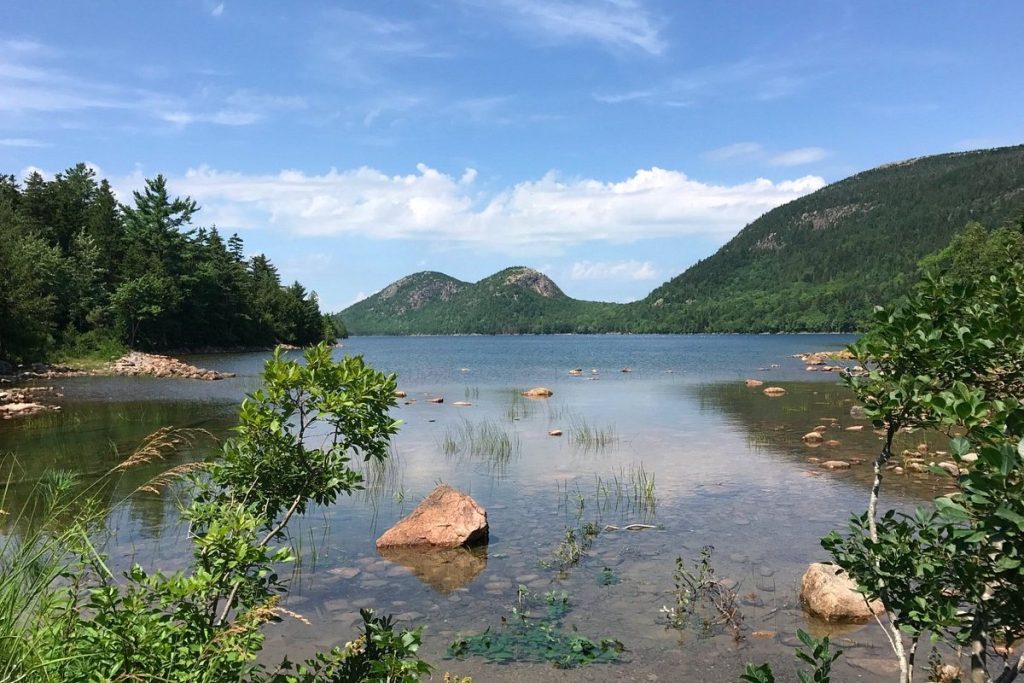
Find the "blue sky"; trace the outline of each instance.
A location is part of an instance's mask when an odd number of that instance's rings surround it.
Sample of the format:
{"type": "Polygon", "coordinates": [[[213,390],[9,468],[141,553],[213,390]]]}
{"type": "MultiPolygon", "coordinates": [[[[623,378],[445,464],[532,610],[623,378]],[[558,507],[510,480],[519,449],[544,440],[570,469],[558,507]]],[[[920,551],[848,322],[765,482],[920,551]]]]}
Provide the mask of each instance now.
{"type": "Polygon", "coordinates": [[[164,2],[22,3],[6,5],[0,25],[0,173],[56,172],[81,160],[94,165],[125,198],[147,178],[163,172],[177,192],[195,197],[204,208],[197,222],[242,234],[250,251],[267,253],[287,277],[317,290],[325,309],[337,310],[411,272],[430,268],[473,281],[513,263],[540,268],[576,298],[634,300],[714,250],[762,212],[852,173],[894,160],[925,154],[1024,143],[1024,4],[1017,2],[661,2],[654,0],[453,0],[347,3],[300,3],[185,0],[164,2]]]}

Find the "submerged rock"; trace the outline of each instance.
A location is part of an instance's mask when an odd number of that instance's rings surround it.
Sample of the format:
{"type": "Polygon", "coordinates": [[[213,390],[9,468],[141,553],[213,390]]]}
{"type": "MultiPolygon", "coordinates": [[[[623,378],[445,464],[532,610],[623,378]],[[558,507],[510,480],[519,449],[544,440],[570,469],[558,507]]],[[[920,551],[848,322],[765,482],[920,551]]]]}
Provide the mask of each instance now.
{"type": "Polygon", "coordinates": [[[763,389],[763,393],[767,396],[772,397],[776,397],[784,395],[787,391],[785,389],[780,387],[770,386],[763,389]]]}
{"type": "Polygon", "coordinates": [[[821,433],[817,431],[811,431],[803,436],[802,440],[805,444],[812,445],[819,445],[823,440],[821,433]]]}
{"type": "Polygon", "coordinates": [[[823,563],[812,563],[802,577],[800,597],[805,607],[812,615],[829,622],[845,621],[862,622],[884,612],[884,605],[878,600],[868,602],[863,594],[857,592],[857,585],[842,568],[836,565],[823,563]]]}
{"type": "Polygon", "coordinates": [[[844,469],[851,469],[851,463],[846,461],[840,460],[829,460],[821,463],[821,467],[827,469],[831,470],[844,469]]]}
{"type": "Polygon", "coordinates": [[[486,511],[470,497],[457,491],[449,486],[441,484],[410,514],[399,521],[376,540],[376,548],[428,546],[450,548],[486,542],[489,530],[486,511]]]}
{"type": "Polygon", "coordinates": [[[559,437],[563,435],[563,434],[562,430],[558,429],[553,429],[548,432],[548,436],[559,437]]]}
{"type": "Polygon", "coordinates": [[[434,591],[448,595],[469,584],[483,572],[487,564],[487,548],[439,548],[391,547],[377,549],[384,559],[407,568],[423,583],[434,591]]]}

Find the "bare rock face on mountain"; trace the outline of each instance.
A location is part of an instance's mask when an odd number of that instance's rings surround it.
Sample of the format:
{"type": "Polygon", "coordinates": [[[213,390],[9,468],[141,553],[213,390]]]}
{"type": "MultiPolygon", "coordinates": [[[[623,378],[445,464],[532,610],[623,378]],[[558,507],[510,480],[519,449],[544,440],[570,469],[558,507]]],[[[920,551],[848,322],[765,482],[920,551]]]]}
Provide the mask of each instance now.
{"type": "Polygon", "coordinates": [[[485,510],[470,497],[442,483],[437,487],[412,513],[398,522],[376,540],[377,548],[424,546],[450,548],[486,542],[489,529],[485,510]]]}
{"type": "Polygon", "coordinates": [[[468,285],[467,284],[439,273],[425,272],[405,277],[393,283],[380,292],[376,297],[382,302],[392,300],[399,314],[420,309],[429,304],[437,301],[446,302],[468,285]]]}
{"type": "Polygon", "coordinates": [[[547,276],[540,272],[530,268],[514,268],[506,277],[504,281],[505,285],[513,285],[522,287],[531,290],[540,295],[547,298],[564,295],[559,287],[547,276]]]}
{"type": "Polygon", "coordinates": [[[812,563],[802,578],[801,585],[801,600],[806,608],[812,615],[829,622],[861,622],[869,620],[872,616],[884,612],[884,605],[878,600],[867,602],[864,595],[857,591],[857,585],[842,568],[836,565],[823,563],[812,563]]]}

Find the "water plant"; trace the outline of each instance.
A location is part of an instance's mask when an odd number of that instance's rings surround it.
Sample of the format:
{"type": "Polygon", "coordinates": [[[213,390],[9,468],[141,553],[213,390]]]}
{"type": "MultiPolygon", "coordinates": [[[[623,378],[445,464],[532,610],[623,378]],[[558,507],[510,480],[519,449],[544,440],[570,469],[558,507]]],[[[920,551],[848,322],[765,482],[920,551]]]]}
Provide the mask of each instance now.
{"type": "Polygon", "coordinates": [[[511,422],[525,419],[533,415],[537,408],[538,402],[530,399],[523,396],[521,389],[515,389],[510,393],[506,404],[504,413],[507,420],[511,422]]]}
{"type": "Polygon", "coordinates": [[[533,618],[528,608],[536,602],[535,596],[521,590],[517,593],[517,606],[512,608],[510,615],[501,619],[501,626],[494,631],[489,627],[481,634],[457,637],[449,646],[448,652],[451,657],[479,656],[491,662],[503,663],[516,662],[549,662],[557,668],[565,669],[603,662],[613,662],[619,659],[624,647],[620,641],[611,638],[593,639],[583,635],[574,629],[567,631],[562,628],[562,621],[572,608],[566,592],[548,592],[543,595],[544,614],[533,618]]]}
{"type": "Polygon", "coordinates": [[[609,586],[619,584],[621,579],[615,571],[609,567],[605,567],[597,574],[597,583],[601,586],[609,586]]]}
{"type": "Polygon", "coordinates": [[[441,443],[442,451],[448,456],[465,456],[479,458],[492,465],[503,466],[521,451],[521,443],[517,434],[511,433],[495,420],[486,419],[475,423],[464,419],[458,424],[447,428],[441,443]]]}
{"type": "Polygon", "coordinates": [[[576,566],[589,550],[600,531],[599,527],[594,522],[585,522],[577,528],[566,527],[563,539],[556,548],[553,554],[558,563],[559,570],[563,573],[569,569],[576,566]]]}
{"type": "Polygon", "coordinates": [[[633,463],[627,469],[621,468],[606,479],[595,474],[595,496],[597,507],[603,511],[614,510],[626,515],[634,514],[646,519],[652,518],[656,515],[657,502],[654,473],[649,473],[642,463],[633,463]]]}
{"type": "Polygon", "coordinates": [[[712,565],[713,546],[707,545],[701,549],[699,557],[693,564],[693,569],[687,567],[682,557],[677,557],[674,575],[674,605],[662,607],[661,612],[666,615],[669,627],[682,630],[691,625],[696,625],[701,636],[712,636],[721,627],[727,627],[735,641],[743,640],[743,618],[737,603],[737,595],[734,589],[725,583],[715,578],[715,571],[712,565]]]}
{"type": "Polygon", "coordinates": [[[569,439],[575,446],[586,452],[604,450],[616,443],[618,439],[614,426],[600,427],[579,416],[574,416],[570,422],[568,430],[569,439]]]}

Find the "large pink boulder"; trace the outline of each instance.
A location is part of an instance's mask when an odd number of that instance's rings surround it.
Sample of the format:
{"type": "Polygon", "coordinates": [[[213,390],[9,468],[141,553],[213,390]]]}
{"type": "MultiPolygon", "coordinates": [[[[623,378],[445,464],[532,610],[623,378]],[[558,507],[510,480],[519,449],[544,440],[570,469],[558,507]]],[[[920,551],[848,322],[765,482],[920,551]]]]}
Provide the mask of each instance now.
{"type": "Polygon", "coordinates": [[[376,548],[423,546],[451,548],[485,542],[488,536],[488,525],[486,511],[470,497],[457,491],[449,486],[443,484],[436,487],[411,514],[399,521],[376,540],[376,548]]]}
{"type": "Polygon", "coordinates": [[[868,621],[873,615],[884,613],[884,605],[878,600],[868,602],[862,593],[857,592],[857,585],[842,568],[836,565],[824,563],[812,563],[802,578],[800,598],[807,610],[814,616],[829,622],[857,622],[868,621]]]}

